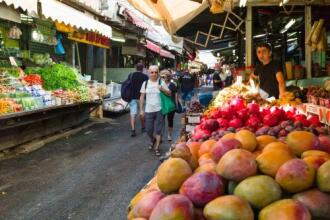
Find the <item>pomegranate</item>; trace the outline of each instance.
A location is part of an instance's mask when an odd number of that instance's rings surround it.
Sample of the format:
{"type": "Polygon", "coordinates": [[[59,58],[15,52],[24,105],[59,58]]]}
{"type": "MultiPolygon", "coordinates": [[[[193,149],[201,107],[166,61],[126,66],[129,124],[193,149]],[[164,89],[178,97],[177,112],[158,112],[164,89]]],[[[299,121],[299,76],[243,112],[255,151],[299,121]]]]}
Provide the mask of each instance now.
{"type": "Polygon", "coordinates": [[[259,114],[260,108],[258,104],[254,103],[249,103],[247,106],[247,108],[251,114],[255,114],[255,115],[259,114]]]}
{"type": "Polygon", "coordinates": [[[254,116],[251,117],[247,120],[246,125],[247,126],[254,129],[257,129],[259,126],[260,121],[258,117],[254,116]]]}
{"type": "Polygon", "coordinates": [[[231,99],[230,102],[230,107],[237,111],[238,111],[244,108],[245,106],[244,100],[240,98],[236,97],[235,97],[231,99]]]}
{"type": "Polygon", "coordinates": [[[208,119],[206,120],[201,123],[201,127],[203,130],[207,130],[211,132],[212,132],[218,129],[219,128],[219,124],[218,124],[217,120],[213,119],[208,119]]]}
{"type": "Polygon", "coordinates": [[[271,114],[268,114],[264,116],[263,121],[264,125],[271,126],[276,126],[278,124],[278,120],[275,115],[271,114]]]}
{"type": "Polygon", "coordinates": [[[228,106],[227,106],[223,108],[222,107],[221,113],[222,117],[228,119],[232,119],[233,115],[233,113],[232,109],[228,106]]]}
{"type": "Polygon", "coordinates": [[[319,117],[315,115],[311,116],[310,116],[306,119],[309,121],[310,125],[317,126],[319,126],[320,122],[319,121],[319,117]]]}
{"type": "Polygon", "coordinates": [[[240,119],[236,118],[234,119],[233,119],[229,122],[229,126],[235,128],[240,128],[242,125],[242,121],[240,119]]]}
{"type": "Polygon", "coordinates": [[[226,119],[222,118],[218,118],[217,121],[219,125],[220,128],[227,128],[229,125],[229,121],[226,119]]]}
{"type": "Polygon", "coordinates": [[[246,120],[248,118],[249,114],[248,109],[244,108],[246,109],[242,109],[236,112],[238,118],[242,120],[246,120]]]}

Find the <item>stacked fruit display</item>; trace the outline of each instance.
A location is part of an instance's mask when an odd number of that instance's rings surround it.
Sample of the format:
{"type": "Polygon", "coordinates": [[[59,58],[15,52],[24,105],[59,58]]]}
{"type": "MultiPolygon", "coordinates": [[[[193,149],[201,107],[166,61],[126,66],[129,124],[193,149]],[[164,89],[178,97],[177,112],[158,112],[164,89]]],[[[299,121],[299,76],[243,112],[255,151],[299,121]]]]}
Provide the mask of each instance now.
{"type": "Polygon", "coordinates": [[[299,94],[295,94],[292,92],[286,92],[277,100],[276,100],[274,104],[281,106],[287,105],[294,106],[298,105],[302,103],[300,98],[296,98],[302,96],[297,92],[295,92],[299,94]]]}
{"type": "Polygon", "coordinates": [[[131,202],[128,216],[129,220],[137,219],[162,220],[168,219],[201,220],[227,220],[231,219],[240,220],[295,220],[330,219],[330,138],[326,136],[318,137],[309,131],[293,131],[289,133],[284,141],[279,141],[275,136],[263,135],[256,137],[254,133],[248,130],[241,130],[236,133],[228,134],[218,140],[210,139],[203,142],[183,142],[176,145],[169,159],[162,163],[158,170],[156,175],[147,188],[136,195],[131,202]]]}
{"type": "Polygon", "coordinates": [[[326,88],[316,87],[309,87],[307,93],[307,99],[309,103],[314,103],[312,104],[319,105],[329,107],[330,107],[330,92],[325,89],[326,88]]]}
{"type": "Polygon", "coordinates": [[[307,117],[301,114],[297,114],[297,110],[292,107],[286,109],[279,107],[265,107],[261,108],[258,103],[250,103],[246,105],[244,100],[236,97],[232,99],[223,107],[214,108],[205,112],[200,124],[196,126],[191,135],[191,139],[194,141],[203,141],[212,138],[217,140],[226,134],[244,129],[245,129],[255,132],[257,136],[266,134],[278,137],[285,137],[290,132],[294,130],[305,130],[313,132],[317,135],[322,134],[326,134],[327,129],[320,125],[319,120],[317,116],[311,116],[307,117]]]}
{"type": "Polygon", "coordinates": [[[260,95],[260,94],[252,90],[252,88],[243,84],[235,84],[233,85],[225,88],[221,90],[215,99],[211,104],[209,107],[210,109],[215,108],[226,105],[233,97],[239,97],[243,99],[248,103],[253,102],[257,103],[261,105],[270,104],[270,103],[263,99],[260,95]]]}

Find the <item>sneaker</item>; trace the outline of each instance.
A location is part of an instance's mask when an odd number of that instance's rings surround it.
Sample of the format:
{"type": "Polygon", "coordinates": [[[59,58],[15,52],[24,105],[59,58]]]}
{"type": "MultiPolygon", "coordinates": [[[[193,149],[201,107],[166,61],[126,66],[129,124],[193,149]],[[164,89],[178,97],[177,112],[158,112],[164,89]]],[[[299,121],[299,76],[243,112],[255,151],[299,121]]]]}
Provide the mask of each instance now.
{"type": "Polygon", "coordinates": [[[131,137],[135,137],[136,135],[136,134],[135,130],[132,130],[131,133],[131,137]]]}
{"type": "Polygon", "coordinates": [[[145,131],[145,127],[141,128],[141,133],[144,133],[145,131]]]}
{"type": "Polygon", "coordinates": [[[169,134],[168,137],[168,141],[172,141],[172,138],[169,134]]]}

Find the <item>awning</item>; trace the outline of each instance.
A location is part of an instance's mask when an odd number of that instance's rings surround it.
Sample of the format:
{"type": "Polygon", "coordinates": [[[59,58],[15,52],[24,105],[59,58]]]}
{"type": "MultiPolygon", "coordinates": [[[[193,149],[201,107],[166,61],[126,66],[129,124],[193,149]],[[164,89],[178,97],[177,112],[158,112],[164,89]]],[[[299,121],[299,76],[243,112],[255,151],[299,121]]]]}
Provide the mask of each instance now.
{"type": "Polygon", "coordinates": [[[82,29],[98,33],[109,38],[113,37],[112,36],[112,29],[111,27],[100,22],[91,17],[86,14],[75,9],[69,6],[54,0],[40,0],[42,8],[42,14],[48,19],[59,22],[59,23],[63,22],[64,24],[72,26],[79,29],[82,29]]]}
{"type": "Polygon", "coordinates": [[[169,33],[173,34],[179,29],[189,22],[208,7],[208,0],[204,0],[200,3],[189,0],[158,0],[156,4],[151,0],[129,0],[127,1],[137,9],[147,16],[155,20],[163,22],[165,26],[169,33]]]}
{"type": "Polygon", "coordinates": [[[148,40],[146,40],[147,44],[146,46],[147,48],[148,49],[154,52],[159,54],[161,49],[159,46],[148,40]]]}
{"type": "Polygon", "coordinates": [[[153,25],[153,27],[155,31],[148,31],[147,36],[148,39],[152,39],[155,42],[157,42],[168,47],[170,50],[174,50],[179,53],[182,53],[183,45],[183,38],[171,36],[164,28],[162,25],[153,25]]]}
{"type": "Polygon", "coordinates": [[[18,23],[21,23],[20,15],[19,12],[11,7],[5,5],[1,3],[0,6],[0,18],[18,23]]]}
{"type": "Polygon", "coordinates": [[[161,49],[160,52],[160,56],[172,59],[175,59],[175,55],[174,55],[170,52],[166,50],[161,49]]]}
{"type": "Polygon", "coordinates": [[[175,59],[175,55],[174,55],[168,51],[163,49],[161,49],[161,47],[148,40],[146,40],[147,43],[146,48],[160,55],[160,56],[172,59],[175,59]]]}
{"type": "Polygon", "coordinates": [[[38,4],[38,0],[0,0],[0,3],[3,2],[7,5],[10,6],[12,5],[15,9],[20,8],[25,11],[30,12],[28,13],[33,13],[37,14],[38,10],[37,6],[38,4]]]}
{"type": "Polygon", "coordinates": [[[146,30],[149,30],[149,25],[147,24],[141,19],[132,12],[130,10],[126,9],[125,8],[124,12],[129,18],[133,24],[137,25],[136,26],[146,30]]]}

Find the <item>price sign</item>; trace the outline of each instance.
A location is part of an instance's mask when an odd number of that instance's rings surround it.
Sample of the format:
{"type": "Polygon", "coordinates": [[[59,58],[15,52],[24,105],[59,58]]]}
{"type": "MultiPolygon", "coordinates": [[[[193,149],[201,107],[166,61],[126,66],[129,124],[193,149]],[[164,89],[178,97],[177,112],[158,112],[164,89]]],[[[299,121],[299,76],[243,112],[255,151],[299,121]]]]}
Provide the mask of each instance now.
{"type": "Polygon", "coordinates": [[[319,113],[318,106],[312,104],[308,104],[306,107],[306,111],[309,113],[310,113],[314,114],[319,115],[319,113]]]}
{"type": "Polygon", "coordinates": [[[192,132],[194,130],[195,126],[191,125],[186,125],[186,132],[192,132]]]}
{"type": "Polygon", "coordinates": [[[195,124],[201,123],[200,122],[200,116],[188,116],[188,123],[195,124]]]}
{"type": "Polygon", "coordinates": [[[9,59],[10,62],[12,66],[17,67],[18,67],[18,66],[14,57],[10,56],[9,59]]]}

